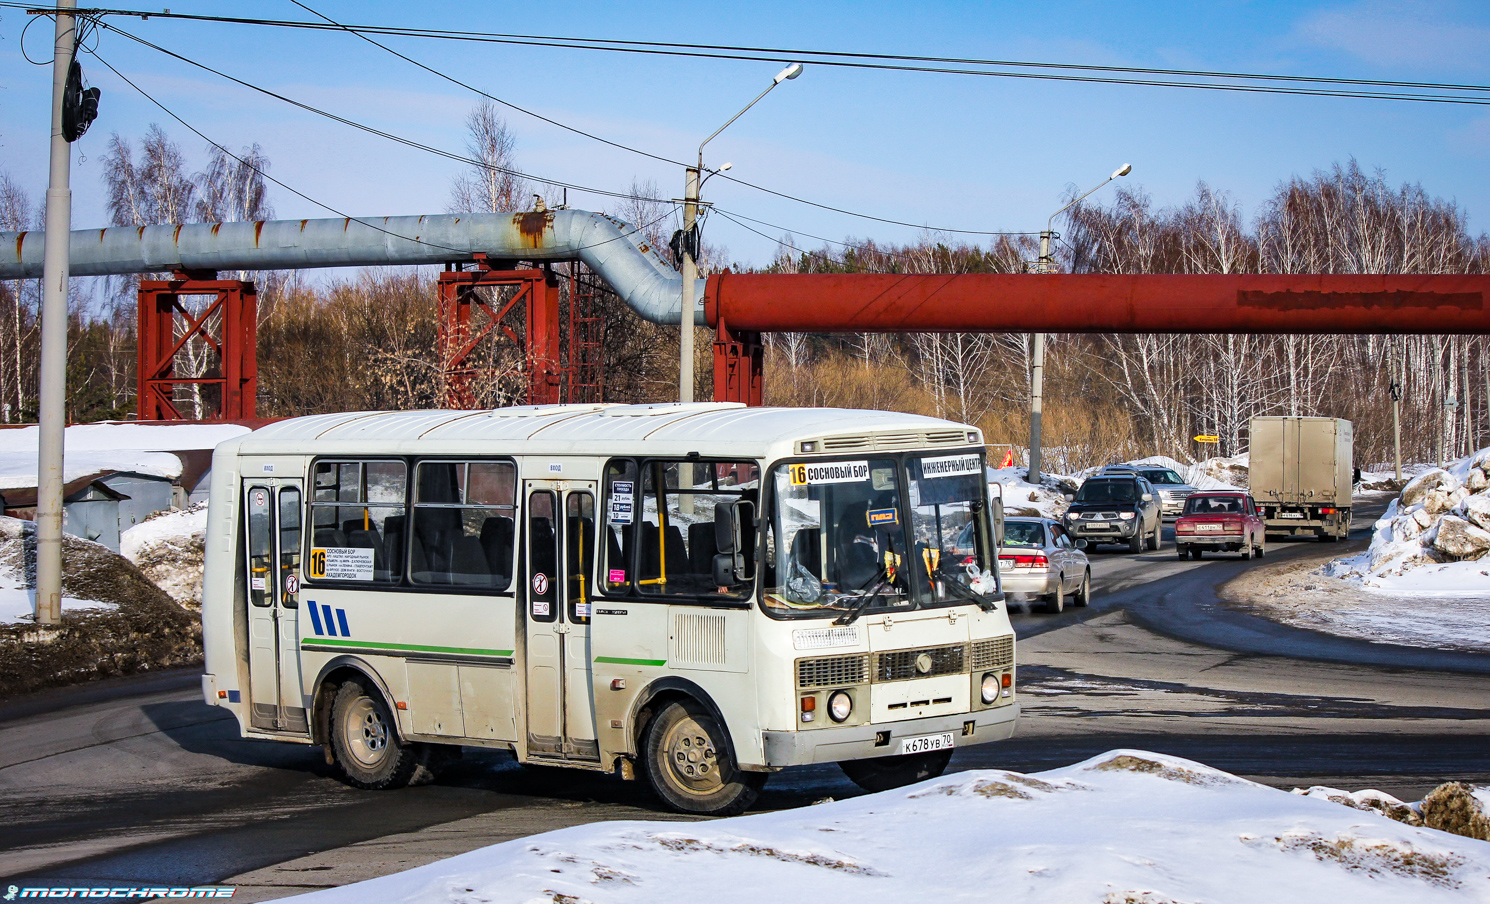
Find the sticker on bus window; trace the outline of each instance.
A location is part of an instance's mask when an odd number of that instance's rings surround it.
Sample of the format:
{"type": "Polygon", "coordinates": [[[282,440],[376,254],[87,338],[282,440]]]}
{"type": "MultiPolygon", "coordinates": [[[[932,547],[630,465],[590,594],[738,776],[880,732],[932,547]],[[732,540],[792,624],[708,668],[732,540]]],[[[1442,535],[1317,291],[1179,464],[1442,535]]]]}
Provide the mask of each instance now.
{"type": "Polygon", "coordinates": [[[537,573],[532,576],[531,584],[533,592],[537,595],[546,595],[549,587],[549,581],[547,575],[543,573],[537,573]]]}
{"type": "Polygon", "coordinates": [[[624,584],[626,581],[626,573],[624,569],[609,569],[608,582],[612,584],[624,584]]]}
{"type": "Polygon", "coordinates": [[[532,615],[536,617],[548,617],[551,611],[549,602],[544,600],[532,600],[532,615]]]}
{"type": "Polygon", "coordinates": [[[250,581],[252,590],[257,591],[262,591],[266,589],[266,579],[262,577],[252,577],[250,581]]]}
{"type": "Polygon", "coordinates": [[[848,462],[802,463],[789,465],[792,485],[813,485],[858,482],[869,480],[869,461],[850,461],[848,462]]]}
{"type": "Polygon", "coordinates": [[[611,523],[620,524],[632,524],[634,519],[634,483],[630,481],[612,481],[611,495],[608,501],[608,519],[611,523]]]}
{"type": "Polygon", "coordinates": [[[374,580],[374,549],[365,547],[331,547],[312,549],[309,558],[309,576],[314,579],[370,582],[374,580]]]}
{"type": "Polygon", "coordinates": [[[868,526],[893,526],[898,524],[898,511],[894,508],[869,510],[866,514],[868,526]]]}
{"type": "Polygon", "coordinates": [[[576,603],[576,617],[583,618],[591,617],[591,604],[586,602],[576,603]]]}
{"type": "Polygon", "coordinates": [[[982,471],[980,456],[973,454],[925,458],[921,459],[922,478],[931,478],[970,475],[979,475],[982,471]]]}

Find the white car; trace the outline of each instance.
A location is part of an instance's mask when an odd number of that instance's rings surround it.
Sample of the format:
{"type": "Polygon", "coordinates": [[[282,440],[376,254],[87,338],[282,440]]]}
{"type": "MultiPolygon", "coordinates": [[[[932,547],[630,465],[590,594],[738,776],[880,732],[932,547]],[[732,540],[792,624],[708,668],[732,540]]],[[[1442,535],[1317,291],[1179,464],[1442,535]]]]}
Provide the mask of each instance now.
{"type": "Polygon", "coordinates": [[[1088,558],[1083,551],[1087,544],[1085,540],[1074,540],[1058,522],[1044,518],[1010,518],[1005,520],[1005,536],[999,551],[1000,574],[1005,594],[1021,594],[1043,600],[1047,612],[1060,613],[1069,594],[1076,607],[1088,606],[1091,596],[1091,576],[1088,558]]]}

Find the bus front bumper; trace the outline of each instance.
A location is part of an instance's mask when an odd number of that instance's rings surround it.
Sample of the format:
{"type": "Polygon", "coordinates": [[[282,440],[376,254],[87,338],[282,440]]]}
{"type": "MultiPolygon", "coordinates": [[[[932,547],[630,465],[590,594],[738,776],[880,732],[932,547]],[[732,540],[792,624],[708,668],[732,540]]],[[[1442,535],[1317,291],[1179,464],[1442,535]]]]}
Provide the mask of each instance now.
{"type": "Polygon", "coordinates": [[[797,731],[764,731],[765,767],[772,768],[898,755],[901,739],[952,732],[956,748],[1007,739],[1013,735],[1020,705],[1016,702],[1009,705],[974,712],[887,723],[797,731]],[[887,743],[879,736],[886,731],[889,735],[887,743]],[[966,731],[967,723],[973,723],[971,734],[966,731]]]}

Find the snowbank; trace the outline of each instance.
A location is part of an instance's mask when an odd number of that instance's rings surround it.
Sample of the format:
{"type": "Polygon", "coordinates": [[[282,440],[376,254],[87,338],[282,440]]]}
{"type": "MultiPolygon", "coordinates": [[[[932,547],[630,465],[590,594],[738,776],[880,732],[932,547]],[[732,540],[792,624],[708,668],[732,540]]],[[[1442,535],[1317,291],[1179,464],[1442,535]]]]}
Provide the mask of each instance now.
{"type": "Polygon", "coordinates": [[[713,901],[1009,901],[1171,904],[1178,902],[1350,901],[1354,904],[1483,900],[1490,896],[1490,844],[1404,824],[1325,800],[1270,789],[1187,760],[1139,751],[1114,751],[1073,766],[1033,775],[993,770],[960,773],[899,790],[788,811],[681,825],[673,822],[601,822],[498,844],[409,871],[301,897],[317,904],[375,901],[604,904],[713,901]]]}
{"type": "Polygon", "coordinates": [[[200,609],[205,547],[205,535],[208,507],[205,501],[183,510],[158,513],[121,534],[121,553],[138,567],[153,583],[172,597],[175,601],[192,609],[200,609]]]}
{"type": "MultiPolygon", "coordinates": [[[[170,453],[133,451],[126,450],[109,452],[91,451],[75,451],[67,448],[64,453],[64,483],[104,471],[126,471],[171,479],[179,477],[182,472],[182,464],[178,457],[170,453]]],[[[0,452],[0,491],[37,486],[37,452],[33,449],[25,452],[0,452]]]]}
{"type": "Polygon", "coordinates": [[[1000,469],[987,468],[987,480],[990,485],[999,484],[1001,488],[1005,515],[1009,517],[1043,517],[1058,519],[1070,505],[1065,495],[1076,493],[1080,482],[1069,477],[1042,472],[1041,481],[1038,485],[1027,482],[1028,468],[1021,466],[1000,469]]]}
{"type": "Polygon", "coordinates": [[[1326,566],[1323,573],[1360,584],[1365,588],[1424,596],[1478,596],[1490,592],[1490,482],[1490,447],[1453,463],[1448,469],[1430,469],[1411,480],[1376,523],[1370,548],[1359,555],[1337,559],[1326,566]]]}

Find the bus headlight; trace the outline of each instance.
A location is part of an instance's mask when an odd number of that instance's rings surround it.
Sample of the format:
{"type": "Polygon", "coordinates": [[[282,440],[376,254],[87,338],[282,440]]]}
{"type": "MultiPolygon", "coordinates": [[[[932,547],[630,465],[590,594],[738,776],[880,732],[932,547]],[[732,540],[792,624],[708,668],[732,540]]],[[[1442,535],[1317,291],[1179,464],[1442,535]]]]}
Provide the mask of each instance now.
{"type": "Polygon", "coordinates": [[[988,673],[983,676],[981,684],[981,699],[984,704],[992,704],[999,698],[1000,688],[1000,681],[998,675],[992,673],[988,673]]]}
{"type": "Polygon", "coordinates": [[[851,715],[853,708],[852,696],[847,691],[837,691],[830,696],[828,704],[830,718],[835,722],[842,723],[851,715]]]}

